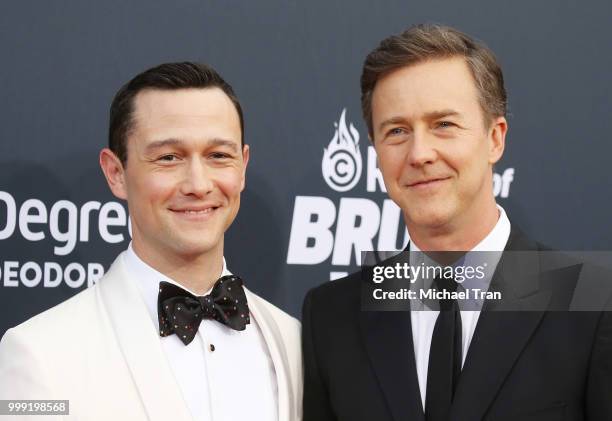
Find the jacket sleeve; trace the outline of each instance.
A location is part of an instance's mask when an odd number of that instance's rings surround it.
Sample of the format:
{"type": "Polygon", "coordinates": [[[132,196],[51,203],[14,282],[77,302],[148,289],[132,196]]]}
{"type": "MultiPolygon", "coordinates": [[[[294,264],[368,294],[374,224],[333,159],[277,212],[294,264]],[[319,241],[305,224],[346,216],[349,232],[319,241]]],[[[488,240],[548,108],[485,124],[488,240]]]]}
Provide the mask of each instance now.
{"type": "Polygon", "coordinates": [[[317,354],[316,331],[317,327],[313,324],[313,296],[315,290],[311,290],[305,297],[302,313],[302,340],[304,364],[303,418],[304,421],[335,421],[336,419],[330,403],[327,385],[325,382],[325,374],[321,373],[319,361],[324,356],[317,354]]]}
{"type": "Polygon", "coordinates": [[[586,392],[586,420],[591,421],[597,421],[612,420],[612,310],[609,305],[607,310],[601,313],[592,350],[586,392]]]}
{"type": "MultiPolygon", "coordinates": [[[[44,349],[38,349],[34,344],[29,343],[27,334],[17,328],[7,330],[0,343],[0,400],[48,400],[55,399],[55,394],[52,387],[48,384],[45,374],[45,367],[40,355],[44,353],[44,349]]],[[[39,420],[40,416],[19,415],[14,417],[2,417],[2,419],[15,419],[16,421],[39,420]]],[[[65,418],[60,415],[54,416],[48,415],[43,418],[48,421],[60,421],[65,418]]]]}

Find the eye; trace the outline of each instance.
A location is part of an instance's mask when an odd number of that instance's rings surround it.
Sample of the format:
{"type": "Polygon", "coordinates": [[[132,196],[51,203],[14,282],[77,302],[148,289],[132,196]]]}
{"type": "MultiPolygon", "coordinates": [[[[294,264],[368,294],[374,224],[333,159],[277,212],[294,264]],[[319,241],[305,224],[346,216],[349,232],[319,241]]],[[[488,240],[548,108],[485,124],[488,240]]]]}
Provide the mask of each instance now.
{"type": "Polygon", "coordinates": [[[158,158],[158,161],[167,162],[173,162],[177,160],[179,158],[175,155],[171,154],[166,154],[168,155],[164,155],[158,158]]]}
{"type": "Polygon", "coordinates": [[[436,124],[436,128],[440,128],[444,129],[453,127],[457,126],[453,123],[448,121],[441,121],[436,124]]]}
{"type": "Polygon", "coordinates": [[[401,134],[405,133],[405,131],[404,129],[400,127],[395,127],[397,128],[392,128],[388,133],[388,135],[393,136],[401,135],[401,134]]]}
{"type": "Polygon", "coordinates": [[[229,154],[221,152],[214,152],[210,154],[210,157],[214,159],[220,159],[229,158],[230,156],[229,154]]]}

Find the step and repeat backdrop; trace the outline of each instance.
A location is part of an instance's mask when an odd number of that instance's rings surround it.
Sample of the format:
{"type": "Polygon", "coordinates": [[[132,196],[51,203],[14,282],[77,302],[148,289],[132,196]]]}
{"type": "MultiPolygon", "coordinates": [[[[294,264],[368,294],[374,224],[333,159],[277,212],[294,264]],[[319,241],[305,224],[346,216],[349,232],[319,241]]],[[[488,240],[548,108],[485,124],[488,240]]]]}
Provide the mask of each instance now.
{"type": "Polygon", "coordinates": [[[240,213],[227,235],[225,254],[230,270],[244,277],[249,287],[298,318],[306,290],[357,269],[360,250],[403,248],[408,240],[398,207],[388,199],[360,111],[359,78],[364,57],[383,38],[422,21],[449,24],[485,41],[496,53],[504,69],[510,110],[506,155],[494,170],[494,194],[513,222],[542,243],[565,250],[612,250],[612,117],[612,53],[612,6],[609,2],[549,1],[530,2],[453,1],[270,1],[27,1],[4,3],[0,15],[0,46],[3,56],[0,73],[0,337],[5,330],[95,284],[131,239],[127,205],[110,194],[98,165],[98,152],[106,145],[109,104],[117,89],[135,74],[160,62],[190,60],[211,63],[234,87],[245,109],[245,139],[252,151],[240,213]]]}

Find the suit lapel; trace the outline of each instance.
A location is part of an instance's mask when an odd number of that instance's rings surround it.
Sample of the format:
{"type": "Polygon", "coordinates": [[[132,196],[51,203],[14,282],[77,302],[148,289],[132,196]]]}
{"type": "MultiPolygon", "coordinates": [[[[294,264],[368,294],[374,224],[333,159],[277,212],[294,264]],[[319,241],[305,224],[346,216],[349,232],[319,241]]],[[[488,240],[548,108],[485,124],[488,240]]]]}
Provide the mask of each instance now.
{"type": "Polygon", "coordinates": [[[410,312],[398,311],[360,311],[361,326],[367,352],[393,417],[396,421],[407,420],[424,420],[424,416],[416,373],[416,365],[413,345],[410,312]]]}
{"type": "Polygon", "coordinates": [[[514,228],[505,250],[512,253],[504,253],[496,269],[491,285],[490,290],[502,292],[502,302],[495,311],[485,308],[480,315],[456,391],[451,412],[453,420],[476,420],[482,418],[509,374],[516,360],[537,328],[544,314],[541,309],[546,308],[551,296],[550,290],[539,290],[540,269],[537,247],[514,228]]]}
{"type": "Polygon", "coordinates": [[[162,349],[158,334],[139,292],[134,282],[127,277],[122,254],[115,260],[104,279],[100,281],[99,286],[102,304],[106,309],[112,324],[120,347],[140,395],[149,420],[156,421],[165,421],[171,419],[175,421],[188,421],[192,418],[162,349]]]}
{"type": "MultiPolygon", "coordinates": [[[[495,397],[512,368],[514,363],[539,324],[544,313],[543,311],[494,311],[481,313],[468,353],[457,388],[452,408],[453,419],[460,420],[480,420],[495,397]]],[[[541,307],[549,298],[549,293],[543,293],[529,298],[526,304],[541,307]]]]}
{"type": "Polygon", "coordinates": [[[293,402],[293,394],[290,380],[287,371],[289,365],[287,353],[285,347],[280,345],[283,344],[282,336],[275,321],[270,313],[265,307],[258,297],[245,288],[250,313],[257,323],[266,344],[275,369],[278,389],[278,420],[289,420],[296,419],[293,408],[296,408],[296,402],[293,402]]]}

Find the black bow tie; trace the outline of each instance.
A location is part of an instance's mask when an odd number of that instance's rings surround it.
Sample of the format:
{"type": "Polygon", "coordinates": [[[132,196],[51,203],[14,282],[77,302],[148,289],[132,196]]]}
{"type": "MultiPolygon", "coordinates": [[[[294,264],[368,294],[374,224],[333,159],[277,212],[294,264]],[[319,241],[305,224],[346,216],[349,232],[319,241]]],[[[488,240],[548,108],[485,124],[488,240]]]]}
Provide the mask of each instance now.
{"type": "Polygon", "coordinates": [[[228,275],[220,278],[215,284],[210,294],[202,297],[196,296],[176,285],[166,282],[161,282],[158,297],[158,311],[160,336],[164,337],[175,333],[186,346],[194,339],[202,319],[207,318],[213,319],[235,330],[244,330],[250,322],[249,311],[247,301],[243,287],[242,279],[233,275],[228,275]]]}

